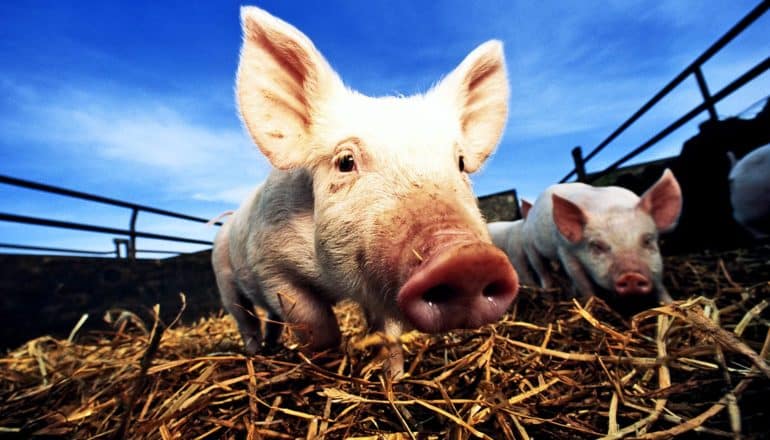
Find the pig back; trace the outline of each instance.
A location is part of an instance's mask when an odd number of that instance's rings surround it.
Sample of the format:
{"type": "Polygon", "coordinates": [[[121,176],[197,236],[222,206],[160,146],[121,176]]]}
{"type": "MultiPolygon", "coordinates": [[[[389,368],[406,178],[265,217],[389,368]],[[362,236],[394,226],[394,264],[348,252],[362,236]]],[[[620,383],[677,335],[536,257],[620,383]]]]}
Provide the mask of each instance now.
{"type": "Polygon", "coordinates": [[[507,251],[509,234],[513,226],[514,222],[508,221],[502,221],[498,222],[492,222],[487,225],[493,244],[499,248],[507,251]]]}

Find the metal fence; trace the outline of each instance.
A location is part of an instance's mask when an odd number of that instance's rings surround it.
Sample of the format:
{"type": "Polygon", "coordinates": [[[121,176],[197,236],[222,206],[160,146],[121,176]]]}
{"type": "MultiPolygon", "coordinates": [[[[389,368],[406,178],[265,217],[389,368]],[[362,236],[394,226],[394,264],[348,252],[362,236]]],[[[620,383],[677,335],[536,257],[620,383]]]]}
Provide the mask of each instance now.
{"type": "MultiPolygon", "coordinates": [[[[144,249],[137,249],[136,244],[137,237],[182,243],[212,245],[212,242],[198,239],[139,231],[135,228],[140,211],[178,219],[202,223],[209,223],[207,219],[116,199],[12,177],[0,174],[0,183],[73,198],[129,209],[131,214],[128,223],[128,229],[124,229],[81,223],[72,222],[0,212],[0,221],[67,229],[109,234],[124,238],[114,238],[113,242],[115,246],[114,250],[106,251],[96,251],[50,247],[32,246],[9,243],[0,243],[0,248],[41,251],[98,256],[105,256],[112,255],[120,259],[122,248],[124,257],[135,260],[137,252],[165,254],[176,254],[181,253],[175,251],[144,249]]],[[[221,222],[216,222],[211,224],[221,226],[221,222]]]]}
{"type": "MultiPolygon", "coordinates": [[[[559,181],[563,183],[576,176],[579,181],[587,181],[586,164],[660,101],[692,75],[697,82],[703,101],[671,124],[634,149],[602,170],[592,173],[592,181],[618,168],[651,147],[674,131],[705,111],[713,121],[719,118],[714,105],[769,69],[770,57],[764,59],[716,93],[712,94],[703,75],[701,66],[750,26],[770,8],[770,0],[764,0],[751,11],[641,107],[605,139],[585,156],[579,146],[572,150],[575,167],[559,181]]],[[[7,176],[0,175],[0,183],[129,209],[128,229],[124,229],[20,215],[0,212],[0,221],[109,234],[116,236],[113,240],[115,248],[109,251],[97,251],[24,245],[11,243],[0,243],[0,248],[101,256],[113,255],[120,258],[122,248],[125,258],[135,259],[137,252],[177,254],[181,252],[135,248],[137,237],[183,243],[211,245],[211,242],[192,238],[158,234],[136,230],[138,213],[143,212],[201,223],[208,223],[207,219],[87,193],[7,176]]],[[[213,224],[221,225],[220,221],[213,224]]]]}
{"type": "Polygon", "coordinates": [[[717,120],[718,116],[715,107],[717,103],[759,76],[770,68],[770,56],[764,59],[717,92],[712,95],[702,71],[702,66],[729,43],[749,27],[770,8],[770,0],[764,0],[752,10],[641,107],[605,139],[584,157],[581,146],[573,147],[572,154],[575,167],[559,181],[563,183],[576,176],[578,181],[587,181],[586,163],[593,158],[660,101],[692,75],[696,79],[703,101],[671,124],[602,170],[592,173],[591,180],[595,180],[608,173],[613,171],[648,149],[706,110],[710,119],[717,120]]]}

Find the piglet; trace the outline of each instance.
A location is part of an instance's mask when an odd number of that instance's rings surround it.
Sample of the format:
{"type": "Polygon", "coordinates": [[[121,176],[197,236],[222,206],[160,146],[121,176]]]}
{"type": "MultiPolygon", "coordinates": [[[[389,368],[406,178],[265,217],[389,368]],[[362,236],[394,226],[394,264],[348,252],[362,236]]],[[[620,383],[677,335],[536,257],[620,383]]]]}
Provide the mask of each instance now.
{"type": "Polygon", "coordinates": [[[517,273],[519,281],[522,285],[533,286],[537,285],[534,275],[530,267],[523,247],[524,243],[523,228],[528,213],[532,206],[530,202],[522,200],[520,211],[522,214],[522,218],[515,221],[505,221],[491,222],[487,225],[492,241],[495,245],[506,253],[510,261],[517,273]]]}
{"type": "Polygon", "coordinates": [[[548,262],[557,260],[571,280],[576,291],[584,297],[596,294],[597,288],[616,297],[643,296],[655,295],[658,301],[668,303],[671,299],[662,282],[663,265],[658,245],[658,233],[674,229],[682,207],[681,191],[678,182],[670,171],[666,170],[661,178],[640,197],[626,189],[614,186],[596,187],[581,183],[556,184],[550,187],[536,200],[523,227],[523,245],[528,259],[544,288],[555,287],[548,262]]]}
{"type": "MultiPolygon", "coordinates": [[[[469,174],[479,169],[498,144],[507,116],[508,85],[501,43],[492,40],[478,47],[452,72],[425,95],[372,98],[348,89],[307,37],[292,26],[253,6],[241,9],[243,40],[236,89],[240,114],[251,137],[276,169],[241,205],[217,234],[212,257],[218,287],[225,307],[235,318],[248,354],[276,344],[284,323],[292,328],[307,351],[319,351],[340,345],[340,330],[331,306],[344,298],[360,303],[371,330],[383,332],[394,340],[407,328],[436,333],[459,328],[473,328],[498,320],[515,297],[518,287],[517,275],[503,253],[492,245],[470,185],[469,174]],[[253,306],[267,309],[264,335],[253,306]]],[[[386,369],[396,378],[404,371],[401,347],[393,342],[386,369]]]]}
{"type": "MultiPolygon", "coordinates": [[[[730,198],[733,211],[733,218],[756,238],[764,238],[770,236],[770,143],[752,151],[734,164],[729,174],[730,198]]],[[[731,161],[735,162],[733,156],[731,161]]]]}

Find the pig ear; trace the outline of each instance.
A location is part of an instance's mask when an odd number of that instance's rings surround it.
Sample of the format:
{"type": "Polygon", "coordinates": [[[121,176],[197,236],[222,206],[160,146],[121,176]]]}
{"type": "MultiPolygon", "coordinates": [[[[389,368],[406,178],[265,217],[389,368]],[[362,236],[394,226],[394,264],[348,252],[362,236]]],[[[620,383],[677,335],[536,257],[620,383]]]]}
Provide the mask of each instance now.
{"type": "Polygon", "coordinates": [[[337,75],[307,37],[291,25],[256,7],[242,7],[241,14],[243,41],[236,83],[237,100],[242,118],[251,136],[262,152],[275,167],[284,169],[305,165],[311,160],[310,132],[319,106],[342,84],[337,75]]]}
{"type": "Polygon", "coordinates": [[[680,187],[672,172],[667,168],[660,179],[642,195],[637,207],[650,215],[653,219],[658,230],[664,232],[672,229],[676,226],[682,207],[682,197],[680,187]]]}
{"type": "Polygon", "coordinates": [[[522,198],[521,203],[521,212],[522,218],[526,219],[532,207],[532,204],[528,201],[522,198]]]}
{"type": "Polygon", "coordinates": [[[584,228],[587,223],[587,215],[581,208],[572,202],[554,193],[552,196],[552,203],[553,207],[552,212],[553,219],[558,230],[568,241],[575,243],[583,239],[584,228]]]}
{"type": "Polygon", "coordinates": [[[456,105],[459,111],[460,124],[462,139],[461,146],[466,172],[475,172],[494,150],[500,139],[507,119],[509,91],[502,42],[495,40],[491,40],[479,46],[465,58],[463,62],[434,89],[447,94],[456,105]]]}

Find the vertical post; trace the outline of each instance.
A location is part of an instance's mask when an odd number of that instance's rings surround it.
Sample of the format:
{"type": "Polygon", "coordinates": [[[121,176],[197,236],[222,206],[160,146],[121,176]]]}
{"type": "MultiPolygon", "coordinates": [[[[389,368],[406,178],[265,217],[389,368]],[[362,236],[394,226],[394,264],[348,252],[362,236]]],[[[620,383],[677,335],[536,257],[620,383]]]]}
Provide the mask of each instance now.
{"type": "Polygon", "coordinates": [[[572,156],[575,164],[575,170],[577,177],[577,182],[586,182],[586,177],[585,162],[583,158],[582,152],[582,148],[579,146],[575,146],[571,151],[572,156]]]}
{"type": "Polygon", "coordinates": [[[136,256],[136,222],[138,214],[138,209],[133,207],[130,222],[130,237],[128,247],[127,257],[131,260],[135,260],[136,256]]]}
{"type": "Polygon", "coordinates": [[[116,259],[119,259],[120,257],[120,248],[122,239],[114,238],[113,240],[115,247],[115,255],[116,259]]]}
{"type": "Polygon", "coordinates": [[[718,121],[718,116],[715,109],[714,103],[711,101],[712,97],[709,90],[701,69],[698,65],[693,72],[696,78],[697,83],[705,103],[707,104],[707,108],[711,121],[718,121]]]}

